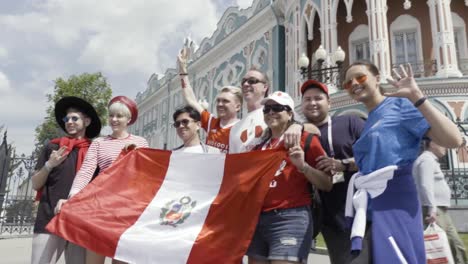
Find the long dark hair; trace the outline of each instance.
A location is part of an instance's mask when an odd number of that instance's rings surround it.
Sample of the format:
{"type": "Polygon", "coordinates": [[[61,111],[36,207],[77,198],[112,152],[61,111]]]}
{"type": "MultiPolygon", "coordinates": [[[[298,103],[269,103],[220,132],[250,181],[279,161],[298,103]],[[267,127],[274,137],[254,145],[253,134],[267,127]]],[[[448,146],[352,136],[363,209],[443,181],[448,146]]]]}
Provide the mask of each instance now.
{"type": "MultiPolygon", "coordinates": [[[[347,72],[351,67],[356,66],[364,66],[375,76],[380,76],[380,72],[377,66],[371,62],[370,61],[362,60],[358,60],[347,66],[343,72],[343,81],[345,77],[347,72]]],[[[382,95],[383,95],[385,91],[383,90],[382,86],[379,85],[379,90],[382,95]]]]}

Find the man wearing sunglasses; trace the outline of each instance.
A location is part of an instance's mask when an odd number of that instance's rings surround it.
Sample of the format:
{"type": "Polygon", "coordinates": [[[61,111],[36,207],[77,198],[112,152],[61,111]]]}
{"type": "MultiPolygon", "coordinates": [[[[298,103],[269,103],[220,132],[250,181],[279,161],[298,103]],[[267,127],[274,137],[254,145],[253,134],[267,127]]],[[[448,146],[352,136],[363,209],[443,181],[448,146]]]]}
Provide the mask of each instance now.
{"type": "Polygon", "coordinates": [[[201,118],[200,113],[194,108],[190,106],[186,106],[176,110],[173,115],[174,124],[173,125],[176,129],[177,134],[182,141],[184,141],[182,145],[174,149],[174,151],[184,152],[191,153],[220,153],[220,149],[206,145],[201,142],[199,135],[199,130],[201,126],[200,122],[201,118]]]}
{"type": "Polygon", "coordinates": [[[321,210],[324,221],[322,226],[321,231],[326,243],[331,263],[335,264],[350,263],[350,255],[342,252],[350,252],[350,233],[346,230],[344,213],[348,184],[351,177],[357,170],[353,156],[352,146],[359,137],[364,126],[364,121],[357,116],[349,115],[330,117],[329,113],[331,104],[328,92],[328,87],[324,84],[314,80],[308,80],[301,86],[302,100],[302,111],[308,122],[317,126],[320,131],[320,142],[328,156],[320,156],[317,160],[317,168],[323,171],[333,173],[333,189],[329,192],[325,192],[319,191],[322,204],[321,210]]]}
{"type": "MultiPolygon", "coordinates": [[[[267,126],[264,121],[263,110],[262,112],[263,107],[261,103],[262,99],[266,97],[270,88],[270,83],[266,74],[257,69],[251,68],[245,75],[241,81],[242,92],[244,101],[248,112],[246,116],[232,127],[229,140],[229,153],[239,153],[249,151],[262,142],[262,135],[267,126]]],[[[298,144],[302,133],[302,125],[292,124],[284,134],[284,143],[286,148],[288,148],[298,144]]],[[[313,133],[317,131],[309,131],[313,133]]]]}
{"type": "Polygon", "coordinates": [[[216,105],[217,117],[212,114],[204,108],[197,100],[192,87],[191,87],[187,72],[187,66],[188,48],[184,48],[180,52],[177,59],[179,66],[179,74],[181,79],[182,89],[182,94],[188,105],[192,107],[201,114],[200,125],[207,132],[206,144],[212,146],[221,150],[222,152],[227,153],[229,149],[229,134],[232,127],[235,124],[239,121],[237,115],[242,106],[242,94],[240,88],[232,86],[226,86],[222,88],[216,98],[216,105]]]}
{"type": "Polygon", "coordinates": [[[84,249],[46,231],[45,227],[54,216],[54,209],[59,200],[67,198],[75,176],[83,161],[92,139],[100,134],[101,123],[95,109],[87,102],[77,97],[70,96],[63,98],[56,103],[54,111],[56,120],[59,125],[66,133],[64,137],[53,139],[43,149],[38,159],[35,172],[32,177],[33,188],[38,191],[39,204],[34,229],[31,263],[56,263],[64,250],[66,263],[85,263],[85,249],[84,249]]]}

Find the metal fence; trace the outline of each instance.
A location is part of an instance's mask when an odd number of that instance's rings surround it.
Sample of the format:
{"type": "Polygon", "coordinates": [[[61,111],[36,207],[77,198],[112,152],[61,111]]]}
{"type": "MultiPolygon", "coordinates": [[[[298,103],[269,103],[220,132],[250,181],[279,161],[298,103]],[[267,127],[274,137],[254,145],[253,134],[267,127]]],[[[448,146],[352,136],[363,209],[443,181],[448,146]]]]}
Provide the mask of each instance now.
{"type": "Polygon", "coordinates": [[[24,155],[18,157],[16,156],[12,157],[11,149],[6,142],[6,133],[0,148],[0,236],[7,236],[32,234],[36,213],[36,208],[32,194],[32,187],[30,183],[31,178],[35,165],[35,160],[32,155],[28,157],[24,155]]]}
{"type": "MultiPolygon", "coordinates": [[[[449,151],[447,156],[441,162],[441,167],[445,175],[450,187],[452,191],[452,204],[458,206],[468,206],[468,147],[463,147],[465,148],[460,148],[454,151],[449,151]]],[[[457,122],[458,126],[464,135],[468,137],[468,133],[465,128],[468,124],[468,123],[464,122],[457,122]]]]}
{"type": "Polygon", "coordinates": [[[11,196],[4,200],[2,215],[0,217],[0,235],[5,236],[12,235],[10,236],[19,235],[32,234],[35,220],[36,210],[35,211],[34,197],[30,196],[11,196]]]}

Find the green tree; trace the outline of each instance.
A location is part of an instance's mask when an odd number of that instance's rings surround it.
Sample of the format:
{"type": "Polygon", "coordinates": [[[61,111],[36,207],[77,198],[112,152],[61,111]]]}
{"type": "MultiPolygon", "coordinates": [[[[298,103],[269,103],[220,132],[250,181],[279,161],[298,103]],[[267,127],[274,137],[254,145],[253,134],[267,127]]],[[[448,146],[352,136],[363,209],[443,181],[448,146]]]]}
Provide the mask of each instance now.
{"type": "Polygon", "coordinates": [[[107,125],[107,105],[112,95],[112,91],[104,76],[99,72],[97,73],[84,73],[78,76],[72,75],[67,79],[59,78],[54,81],[55,82],[54,93],[46,95],[49,103],[43,123],[36,128],[36,132],[35,141],[36,141],[35,150],[36,155],[42,148],[45,141],[62,136],[65,134],[64,133],[55,121],[54,110],[55,103],[63,97],[66,96],[76,96],[84,99],[94,106],[101,120],[103,126],[107,125]]]}

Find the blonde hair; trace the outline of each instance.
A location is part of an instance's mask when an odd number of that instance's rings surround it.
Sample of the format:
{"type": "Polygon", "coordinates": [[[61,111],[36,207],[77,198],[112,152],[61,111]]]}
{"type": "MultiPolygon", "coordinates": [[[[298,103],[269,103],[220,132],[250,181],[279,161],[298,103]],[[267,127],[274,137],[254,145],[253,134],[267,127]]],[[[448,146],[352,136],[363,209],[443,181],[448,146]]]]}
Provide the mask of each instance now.
{"type": "Polygon", "coordinates": [[[114,113],[114,114],[118,113],[122,114],[127,117],[128,117],[129,120],[131,120],[132,116],[130,111],[126,105],[118,101],[113,103],[108,107],[108,110],[109,114],[114,113]]]}
{"type": "Polygon", "coordinates": [[[232,93],[239,101],[242,107],[243,102],[243,98],[242,91],[239,87],[231,86],[225,86],[221,89],[220,93],[227,92],[232,93]]]}

